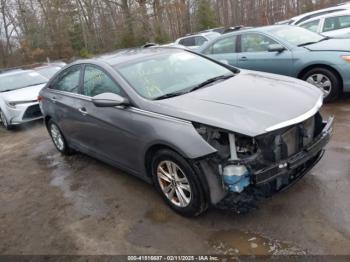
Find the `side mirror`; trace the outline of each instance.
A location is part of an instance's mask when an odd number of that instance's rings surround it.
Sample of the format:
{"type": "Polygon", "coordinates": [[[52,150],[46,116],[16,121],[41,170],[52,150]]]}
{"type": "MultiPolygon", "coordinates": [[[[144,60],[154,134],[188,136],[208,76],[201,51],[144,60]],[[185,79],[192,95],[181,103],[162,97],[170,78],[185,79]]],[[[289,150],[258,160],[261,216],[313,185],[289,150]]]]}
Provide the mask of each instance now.
{"type": "Polygon", "coordinates": [[[271,52],[278,52],[280,53],[286,50],[287,49],[283,46],[279,44],[271,44],[270,46],[269,44],[268,51],[271,52]]]}
{"type": "Polygon", "coordinates": [[[92,101],[96,107],[109,107],[122,106],[126,106],[130,104],[128,99],[125,98],[119,95],[112,93],[103,93],[92,97],[92,101]]]}

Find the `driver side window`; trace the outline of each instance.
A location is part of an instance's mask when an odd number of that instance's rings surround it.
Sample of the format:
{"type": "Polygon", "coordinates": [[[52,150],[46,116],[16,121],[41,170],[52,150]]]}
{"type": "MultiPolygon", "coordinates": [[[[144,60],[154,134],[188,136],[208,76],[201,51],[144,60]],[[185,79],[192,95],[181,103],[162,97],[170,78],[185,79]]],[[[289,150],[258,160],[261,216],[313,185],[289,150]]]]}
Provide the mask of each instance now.
{"type": "Polygon", "coordinates": [[[84,95],[91,97],[104,93],[112,93],[117,94],[121,96],[125,96],[120,86],[105,73],[101,70],[97,68],[94,66],[87,65],[85,68],[83,87],[84,91],[84,95]]]}
{"type": "Polygon", "coordinates": [[[277,42],[266,36],[258,34],[243,34],[241,38],[242,48],[242,52],[268,52],[269,48],[270,45],[274,44],[278,44],[277,42]]]}

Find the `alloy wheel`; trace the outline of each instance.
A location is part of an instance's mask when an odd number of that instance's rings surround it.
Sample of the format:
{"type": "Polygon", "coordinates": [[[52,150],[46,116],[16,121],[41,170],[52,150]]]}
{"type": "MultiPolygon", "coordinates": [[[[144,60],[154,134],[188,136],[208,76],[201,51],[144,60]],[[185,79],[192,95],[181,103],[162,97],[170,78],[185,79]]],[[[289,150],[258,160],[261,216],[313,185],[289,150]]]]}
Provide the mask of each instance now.
{"type": "Polygon", "coordinates": [[[319,74],[314,74],[309,76],[306,81],[311,84],[315,85],[317,87],[324,93],[324,97],[326,97],[331,93],[332,89],[332,83],[328,77],[326,75],[317,73],[319,74]]]}
{"type": "Polygon", "coordinates": [[[63,151],[65,146],[64,144],[64,140],[62,135],[60,131],[56,125],[55,124],[51,124],[50,129],[51,136],[53,141],[57,148],[61,151],[63,151]]]}
{"type": "Polygon", "coordinates": [[[177,164],[171,161],[167,160],[168,161],[163,161],[158,165],[157,170],[157,176],[159,184],[164,194],[168,199],[171,203],[179,207],[186,207],[190,204],[192,195],[191,187],[187,178],[185,174],[177,164]]]}

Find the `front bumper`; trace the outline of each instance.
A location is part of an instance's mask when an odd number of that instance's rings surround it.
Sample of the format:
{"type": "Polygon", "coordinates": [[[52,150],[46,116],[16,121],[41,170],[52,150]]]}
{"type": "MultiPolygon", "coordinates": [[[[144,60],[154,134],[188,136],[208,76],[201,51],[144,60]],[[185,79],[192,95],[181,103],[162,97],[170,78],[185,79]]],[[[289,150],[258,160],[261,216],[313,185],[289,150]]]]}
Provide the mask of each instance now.
{"type": "Polygon", "coordinates": [[[322,158],[325,147],[329,141],[333,131],[334,118],[330,117],[327,122],[324,123],[324,127],[321,133],[317,136],[313,142],[298,153],[280,162],[266,168],[253,172],[251,177],[252,179],[252,184],[257,186],[268,183],[280,177],[291,177],[291,180],[297,180],[295,179],[301,177],[304,175],[322,158]]]}
{"type": "Polygon", "coordinates": [[[28,103],[24,104],[20,104],[13,107],[6,106],[5,114],[8,121],[9,125],[17,125],[32,121],[34,121],[43,118],[42,114],[40,110],[39,103],[28,103]]]}

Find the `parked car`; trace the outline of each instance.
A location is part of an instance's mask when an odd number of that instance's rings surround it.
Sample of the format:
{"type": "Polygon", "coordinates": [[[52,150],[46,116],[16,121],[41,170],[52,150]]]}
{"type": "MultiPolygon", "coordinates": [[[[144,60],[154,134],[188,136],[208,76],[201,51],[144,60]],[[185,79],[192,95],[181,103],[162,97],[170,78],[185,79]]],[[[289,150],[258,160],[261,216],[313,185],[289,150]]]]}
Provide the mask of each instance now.
{"type": "Polygon", "coordinates": [[[217,39],[208,43],[199,49],[198,52],[240,68],[273,73],[289,76],[301,79],[313,84],[322,90],[326,101],[331,101],[337,98],[342,91],[346,92],[350,92],[350,39],[330,39],[300,27],[280,25],[271,26],[242,30],[224,35],[217,39]]]}
{"type": "Polygon", "coordinates": [[[325,15],[341,11],[350,10],[350,3],[348,2],[346,3],[337,5],[332,7],[319,10],[302,14],[300,15],[287,20],[281,21],[275,24],[284,25],[298,25],[310,19],[325,15]]]}
{"type": "Polygon", "coordinates": [[[215,32],[208,32],[206,33],[201,33],[193,35],[189,35],[178,39],[173,43],[176,45],[181,45],[186,47],[192,50],[196,50],[204,44],[210,40],[212,40],[220,36],[222,34],[215,32]]]}
{"type": "Polygon", "coordinates": [[[229,197],[235,199],[267,185],[273,191],[277,191],[296,182],[320,160],[331,134],[333,120],[323,121],[320,112],[323,95],[321,91],[308,83],[296,79],[270,74],[240,70],[188,50],[160,47],[152,47],[125,51],[88,60],[78,61],[68,66],[50,81],[40,93],[39,98],[48,131],[58,151],[68,155],[72,149],[83,152],[120,168],[149,182],[153,183],[170,207],[181,214],[189,216],[199,215],[210,205],[215,205],[229,197]]]}
{"type": "Polygon", "coordinates": [[[53,76],[60,70],[61,70],[64,65],[48,64],[37,67],[33,69],[34,70],[46,78],[49,79],[53,76]]]}
{"type": "Polygon", "coordinates": [[[6,129],[10,129],[15,125],[17,125],[42,118],[42,116],[37,98],[40,91],[49,80],[32,70],[17,70],[15,71],[8,72],[0,75],[0,120],[2,124],[6,129]]]}
{"type": "Polygon", "coordinates": [[[299,26],[309,30],[326,36],[333,37],[350,37],[350,10],[345,10],[347,11],[342,11],[322,16],[308,20],[300,24],[299,26]]]}

